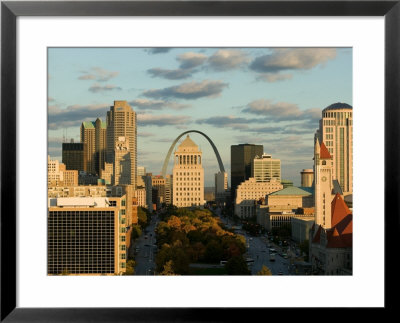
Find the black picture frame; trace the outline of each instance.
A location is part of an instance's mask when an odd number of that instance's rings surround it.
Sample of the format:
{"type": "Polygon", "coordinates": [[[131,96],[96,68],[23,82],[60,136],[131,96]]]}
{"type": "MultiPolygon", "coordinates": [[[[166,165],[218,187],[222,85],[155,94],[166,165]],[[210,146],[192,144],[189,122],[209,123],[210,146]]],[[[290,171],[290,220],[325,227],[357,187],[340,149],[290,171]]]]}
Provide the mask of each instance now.
{"type": "MultiPolygon", "coordinates": [[[[241,308],[210,308],[204,309],[186,308],[16,308],[17,293],[16,288],[16,161],[16,135],[17,131],[16,116],[16,19],[20,16],[385,16],[385,189],[385,204],[383,209],[385,213],[385,309],[390,310],[396,306],[395,296],[390,296],[390,292],[399,282],[398,275],[393,270],[393,255],[397,254],[397,239],[399,231],[399,214],[400,199],[398,186],[400,177],[399,166],[399,150],[400,72],[400,0],[390,1],[381,1],[120,1],[61,2],[51,1],[41,2],[7,1],[1,2],[1,242],[1,283],[0,287],[1,307],[1,322],[108,322],[149,321],[153,322],[180,321],[237,321],[245,310],[241,308]]],[[[266,309],[253,309],[252,317],[266,316],[266,309]]],[[[373,276],[373,262],[370,269],[373,276]]],[[[331,310],[324,313],[328,317],[331,310]]],[[[323,287],[319,288],[320,296],[323,287]]]]}

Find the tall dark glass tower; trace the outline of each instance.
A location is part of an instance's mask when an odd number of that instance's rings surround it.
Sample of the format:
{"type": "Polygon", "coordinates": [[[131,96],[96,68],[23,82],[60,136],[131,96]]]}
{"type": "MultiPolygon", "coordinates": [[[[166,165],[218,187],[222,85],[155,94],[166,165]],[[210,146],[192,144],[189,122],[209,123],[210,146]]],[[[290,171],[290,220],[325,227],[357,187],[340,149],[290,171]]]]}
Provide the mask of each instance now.
{"type": "Polygon", "coordinates": [[[251,177],[251,163],[255,156],[262,156],[263,152],[263,145],[247,144],[241,144],[237,145],[232,145],[231,148],[231,196],[233,201],[235,196],[236,190],[238,185],[251,177]]]}

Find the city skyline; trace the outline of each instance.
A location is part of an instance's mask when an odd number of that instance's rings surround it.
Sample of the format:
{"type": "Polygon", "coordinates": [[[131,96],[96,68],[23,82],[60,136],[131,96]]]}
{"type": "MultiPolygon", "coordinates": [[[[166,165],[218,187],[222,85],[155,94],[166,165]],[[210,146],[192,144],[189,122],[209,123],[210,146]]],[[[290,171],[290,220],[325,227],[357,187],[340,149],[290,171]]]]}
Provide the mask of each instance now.
{"type": "MultiPolygon", "coordinates": [[[[343,102],[352,105],[352,50],[348,48],[139,48],[49,48],[48,62],[49,153],[51,157],[61,161],[61,145],[64,136],[79,143],[79,126],[84,121],[95,121],[97,117],[105,122],[106,112],[115,100],[126,100],[137,114],[137,165],[156,175],[160,173],[165,156],[173,140],[184,131],[194,129],[204,132],[212,139],[221,155],[230,183],[230,146],[243,143],[260,144],[264,146],[264,152],[282,160],[282,179],[291,180],[299,186],[301,170],[313,167],[313,139],[323,109],[335,102],[343,102]]],[[[213,186],[214,175],[219,170],[217,161],[208,142],[199,135],[191,134],[204,154],[205,186],[213,186]]],[[[172,173],[172,160],[167,172],[172,173]]]]}

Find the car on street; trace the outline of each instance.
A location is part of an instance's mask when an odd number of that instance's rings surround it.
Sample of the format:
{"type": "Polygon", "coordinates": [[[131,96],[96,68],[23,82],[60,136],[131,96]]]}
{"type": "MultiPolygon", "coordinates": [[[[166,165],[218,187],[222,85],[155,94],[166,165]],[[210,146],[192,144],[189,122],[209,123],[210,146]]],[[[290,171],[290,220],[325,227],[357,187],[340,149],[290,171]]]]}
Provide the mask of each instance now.
{"type": "Polygon", "coordinates": [[[284,272],[280,271],[279,270],[278,275],[283,275],[283,273],[284,272]]]}

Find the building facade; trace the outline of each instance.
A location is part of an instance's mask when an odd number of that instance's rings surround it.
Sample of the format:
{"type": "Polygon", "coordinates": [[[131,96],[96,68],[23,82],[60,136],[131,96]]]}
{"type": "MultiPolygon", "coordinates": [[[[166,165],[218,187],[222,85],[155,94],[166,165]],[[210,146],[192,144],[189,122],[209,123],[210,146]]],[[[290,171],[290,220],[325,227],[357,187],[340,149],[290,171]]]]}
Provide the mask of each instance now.
{"type": "Polygon", "coordinates": [[[225,172],[221,172],[221,171],[215,174],[215,200],[217,204],[225,203],[226,201],[228,186],[228,174],[225,172]]]}
{"type": "Polygon", "coordinates": [[[263,145],[247,144],[240,144],[238,145],[231,145],[231,194],[232,200],[234,200],[236,192],[237,187],[243,182],[247,180],[251,177],[251,164],[255,157],[263,154],[263,145]]]}
{"type": "Polygon", "coordinates": [[[325,228],[330,228],[331,226],[330,220],[331,210],[331,205],[333,186],[333,162],[332,157],[324,143],[319,144],[318,138],[315,143],[314,156],[314,170],[315,192],[314,196],[315,214],[315,221],[316,225],[321,225],[325,228]]]}
{"type": "Polygon", "coordinates": [[[86,171],[85,166],[85,160],[87,159],[85,145],[84,143],[62,143],[62,163],[65,164],[67,170],[71,170],[86,171]]]}
{"type": "Polygon", "coordinates": [[[104,167],[104,160],[106,148],[105,133],[106,135],[106,124],[98,118],[94,121],[86,122],[81,123],[80,134],[80,140],[84,145],[84,155],[87,159],[84,159],[84,163],[85,171],[92,174],[100,174],[100,170],[104,167]]]}
{"type": "Polygon", "coordinates": [[[48,154],[48,187],[61,186],[78,186],[78,170],[66,170],[65,164],[61,163],[57,160],[52,160],[48,154]]]}
{"type": "Polygon", "coordinates": [[[336,103],[329,106],[322,111],[322,118],[319,125],[319,130],[316,135],[318,138],[319,142],[324,142],[328,150],[332,157],[333,167],[333,171],[332,175],[339,183],[345,195],[352,193],[353,181],[353,131],[352,106],[344,103],[336,103]]]}
{"type": "Polygon", "coordinates": [[[86,197],[82,198],[63,198],[49,199],[48,220],[48,239],[47,243],[48,251],[48,262],[47,267],[48,275],[68,274],[73,275],[111,275],[120,274],[126,271],[127,248],[126,243],[125,197],[117,198],[97,198],[86,197]]]}
{"type": "Polygon", "coordinates": [[[244,218],[256,216],[256,204],[258,200],[265,199],[266,195],[276,191],[282,190],[283,186],[279,181],[273,180],[269,182],[257,182],[254,178],[250,178],[238,186],[236,195],[235,204],[235,214],[241,218],[244,218]]]}
{"type": "Polygon", "coordinates": [[[173,179],[173,205],[179,207],[204,206],[204,170],[202,164],[202,153],[194,142],[190,138],[188,134],[186,139],[180,144],[174,154],[173,179]]]}
{"type": "Polygon", "coordinates": [[[314,179],[314,174],[313,169],[303,169],[301,172],[301,186],[304,187],[312,187],[314,179]]]}
{"type": "Polygon", "coordinates": [[[315,224],[312,228],[310,234],[312,238],[310,246],[310,260],[312,265],[313,273],[318,275],[352,275],[352,239],[353,235],[352,220],[352,213],[347,206],[340,194],[336,194],[331,201],[331,228],[324,228],[323,226],[315,224]]]}
{"type": "Polygon", "coordinates": [[[251,176],[255,178],[257,182],[268,182],[272,180],[277,180],[275,181],[281,182],[281,163],[280,159],[273,159],[270,155],[263,153],[265,154],[255,156],[251,164],[251,176]]]}
{"type": "Polygon", "coordinates": [[[128,183],[136,187],[137,157],[137,137],[136,114],[128,104],[126,101],[114,101],[114,104],[107,113],[107,117],[106,126],[107,124],[106,137],[107,146],[106,149],[106,161],[112,164],[114,157],[114,153],[119,137],[125,137],[127,142],[129,143],[129,149],[131,169],[130,174],[130,182],[128,183]]]}
{"type": "Polygon", "coordinates": [[[129,148],[129,142],[128,138],[124,137],[118,137],[114,147],[113,177],[112,185],[121,185],[119,184],[129,185],[131,182],[131,170],[132,172],[131,163],[131,156],[129,148]]]}

